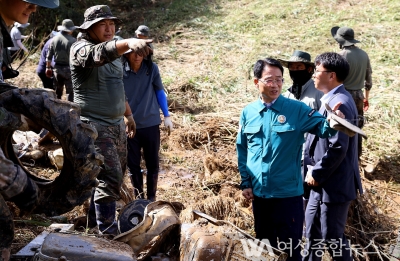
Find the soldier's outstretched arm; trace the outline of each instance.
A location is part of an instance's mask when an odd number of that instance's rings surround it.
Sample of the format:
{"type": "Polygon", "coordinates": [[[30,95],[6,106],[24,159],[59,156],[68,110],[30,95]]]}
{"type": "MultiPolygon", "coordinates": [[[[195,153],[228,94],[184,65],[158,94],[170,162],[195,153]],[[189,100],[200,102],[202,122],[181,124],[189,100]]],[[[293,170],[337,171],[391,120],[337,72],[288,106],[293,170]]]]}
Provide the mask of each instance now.
{"type": "Polygon", "coordinates": [[[117,51],[119,55],[123,55],[126,51],[131,50],[135,52],[139,55],[143,57],[145,57],[154,52],[152,50],[149,46],[149,44],[153,41],[150,39],[144,39],[130,38],[128,39],[118,40],[116,43],[117,51]]]}

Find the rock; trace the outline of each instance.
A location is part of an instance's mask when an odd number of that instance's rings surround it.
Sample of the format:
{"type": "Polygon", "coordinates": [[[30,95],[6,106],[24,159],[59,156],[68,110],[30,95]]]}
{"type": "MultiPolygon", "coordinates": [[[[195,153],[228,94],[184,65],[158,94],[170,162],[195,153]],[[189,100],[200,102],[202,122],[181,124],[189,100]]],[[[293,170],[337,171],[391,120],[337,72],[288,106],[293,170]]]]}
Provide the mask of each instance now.
{"type": "Polygon", "coordinates": [[[372,174],[374,172],[375,168],[375,166],[371,164],[367,164],[364,168],[364,171],[368,174],[372,174]]]}

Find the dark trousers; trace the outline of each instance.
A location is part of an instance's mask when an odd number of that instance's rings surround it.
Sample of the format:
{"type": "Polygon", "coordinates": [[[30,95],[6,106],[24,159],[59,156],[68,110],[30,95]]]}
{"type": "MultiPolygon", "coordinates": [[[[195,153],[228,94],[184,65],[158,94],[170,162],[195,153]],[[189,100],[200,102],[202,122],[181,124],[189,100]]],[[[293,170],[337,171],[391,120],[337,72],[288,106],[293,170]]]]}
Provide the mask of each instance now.
{"type": "Polygon", "coordinates": [[[135,197],[145,198],[143,196],[143,174],[140,166],[141,158],[141,149],[143,149],[143,155],[147,171],[146,179],[147,187],[147,199],[154,201],[156,198],[157,183],[158,179],[159,165],[160,132],[160,131],[158,125],[136,130],[136,135],[133,139],[128,138],[128,160],[127,164],[132,184],[134,188],[135,197]]]}
{"type": "MultiPolygon", "coordinates": [[[[363,103],[364,98],[363,91],[361,90],[354,90],[356,91],[351,90],[347,90],[351,95],[356,105],[358,116],[359,121],[358,123],[358,127],[362,128],[364,125],[364,101],[363,103]]],[[[362,136],[360,135],[358,135],[358,157],[360,157],[362,153],[362,136]]]]}
{"type": "Polygon", "coordinates": [[[287,253],[289,261],[301,260],[301,246],[303,222],[304,217],[303,202],[302,196],[295,196],[297,197],[281,198],[271,198],[267,199],[258,197],[254,197],[253,204],[254,224],[255,226],[256,238],[260,240],[264,239],[268,239],[272,247],[279,249],[287,253]]]}
{"type": "Polygon", "coordinates": [[[305,215],[306,225],[306,244],[303,253],[303,261],[320,261],[325,250],[326,247],[333,260],[348,261],[353,260],[349,244],[344,234],[344,231],[348,213],[350,202],[338,203],[325,203],[318,200],[313,195],[313,190],[310,196],[305,215]]]}
{"type": "Polygon", "coordinates": [[[50,78],[46,76],[45,72],[41,73],[38,73],[38,75],[41,80],[43,84],[43,86],[44,88],[54,90],[53,79],[54,78],[50,78]]]}
{"type": "Polygon", "coordinates": [[[63,91],[65,86],[66,90],[66,94],[68,94],[67,100],[73,102],[73,88],[72,84],[71,73],[69,65],[60,65],[56,64],[54,67],[53,71],[54,77],[54,83],[55,89],[57,96],[58,100],[62,98],[63,91]]]}

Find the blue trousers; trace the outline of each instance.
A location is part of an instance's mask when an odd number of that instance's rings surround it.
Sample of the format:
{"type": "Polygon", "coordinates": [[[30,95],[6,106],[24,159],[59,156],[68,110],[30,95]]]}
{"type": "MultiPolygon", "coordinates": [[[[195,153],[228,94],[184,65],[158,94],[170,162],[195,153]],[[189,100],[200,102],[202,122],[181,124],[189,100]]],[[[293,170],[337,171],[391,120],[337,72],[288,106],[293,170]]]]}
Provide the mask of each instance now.
{"type": "Polygon", "coordinates": [[[303,252],[303,261],[320,261],[326,247],[334,261],[335,260],[346,261],[353,260],[349,243],[344,235],[344,231],[348,213],[350,202],[336,203],[325,203],[321,201],[314,195],[315,191],[312,191],[310,196],[305,215],[306,225],[306,245],[303,252]]]}
{"type": "Polygon", "coordinates": [[[287,198],[271,198],[267,199],[254,196],[253,209],[256,238],[260,240],[264,239],[268,239],[272,247],[282,250],[288,254],[288,261],[297,261],[301,260],[301,245],[303,222],[304,218],[303,201],[302,196],[291,197],[287,198]]]}
{"type": "Polygon", "coordinates": [[[134,192],[136,197],[144,198],[143,193],[143,173],[140,165],[141,161],[141,149],[143,149],[143,155],[147,171],[146,179],[147,189],[147,199],[154,201],[156,197],[159,168],[160,131],[159,125],[149,127],[136,130],[136,135],[133,139],[128,138],[128,160],[127,164],[134,192]]]}

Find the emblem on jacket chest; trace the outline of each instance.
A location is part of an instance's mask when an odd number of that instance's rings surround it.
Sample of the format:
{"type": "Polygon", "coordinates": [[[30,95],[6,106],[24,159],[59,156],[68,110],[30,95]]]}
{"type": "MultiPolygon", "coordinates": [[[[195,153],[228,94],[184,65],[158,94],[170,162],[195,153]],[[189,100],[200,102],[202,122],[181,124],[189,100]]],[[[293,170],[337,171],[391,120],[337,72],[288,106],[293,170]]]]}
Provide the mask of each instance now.
{"type": "Polygon", "coordinates": [[[277,119],[279,123],[283,124],[284,123],[286,122],[286,117],[283,115],[279,115],[277,119]]]}

